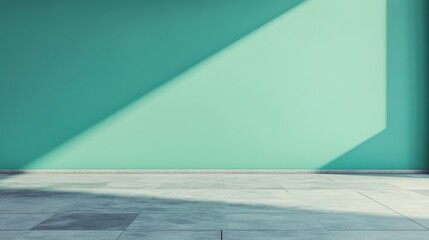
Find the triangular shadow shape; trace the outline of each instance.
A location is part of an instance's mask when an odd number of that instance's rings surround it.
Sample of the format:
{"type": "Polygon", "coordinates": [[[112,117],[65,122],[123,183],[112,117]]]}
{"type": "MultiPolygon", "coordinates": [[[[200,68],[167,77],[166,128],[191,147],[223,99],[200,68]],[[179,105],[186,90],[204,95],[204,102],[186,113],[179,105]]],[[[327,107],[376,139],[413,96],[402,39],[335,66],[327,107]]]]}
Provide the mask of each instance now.
{"type": "Polygon", "coordinates": [[[193,66],[207,58],[280,15],[300,4],[305,0],[277,0],[267,1],[251,0],[231,1],[227,0],[215,1],[188,0],[184,1],[132,1],[95,0],[97,1],[38,2],[28,1],[25,5],[20,2],[8,1],[0,3],[0,31],[7,37],[0,39],[1,64],[0,101],[1,116],[0,121],[0,169],[18,169],[74,137],[193,66]]]}

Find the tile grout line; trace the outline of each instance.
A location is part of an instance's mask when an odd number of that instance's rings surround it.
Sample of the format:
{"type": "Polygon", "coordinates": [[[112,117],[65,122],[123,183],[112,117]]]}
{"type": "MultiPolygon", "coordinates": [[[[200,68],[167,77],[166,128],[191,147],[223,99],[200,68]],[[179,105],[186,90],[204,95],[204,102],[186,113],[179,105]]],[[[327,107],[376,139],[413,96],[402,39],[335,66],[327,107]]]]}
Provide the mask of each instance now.
{"type": "Polygon", "coordinates": [[[329,181],[334,183],[336,182],[329,177],[325,177],[325,176],[322,178],[329,180],[329,181]]]}
{"type": "Polygon", "coordinates": [[[314,214],[313,212],[308,213],[318,222],[319,222],[319,223],[322,227],[333,235],[334,235],[336,239],[338,239],[334,233],[332,233],[332,231],[327,228],[314,214]]]}
{"type": "Polygon", "coordinates": [[[371,200],[381,205],[403,217],[411,221],[420,226],[424,229],[427,229],[424,231],[428,231],[429,229],[429,228],[428,228],[421,224],[406,216],[393,209],[378,201],[358,191],[354,190],[354,191],[371,200]]]}
{"type": "Polygon", "coordinates": [[[125,231],[124,229],[115,240],[118,240],[122,235],[125,231]]]}
{"type": "Polygon", "coordinates": [[[279,184],[279,187],[280,185],[282,189],[289,195],[292,195],[290,193],[283,185],[279,184]]]}
{"type": "Polygon", "coordinates": [[[225,213],[226,219],[226,230],[230,230],[229,227],[229,213],[227,212],[225,213]]]}

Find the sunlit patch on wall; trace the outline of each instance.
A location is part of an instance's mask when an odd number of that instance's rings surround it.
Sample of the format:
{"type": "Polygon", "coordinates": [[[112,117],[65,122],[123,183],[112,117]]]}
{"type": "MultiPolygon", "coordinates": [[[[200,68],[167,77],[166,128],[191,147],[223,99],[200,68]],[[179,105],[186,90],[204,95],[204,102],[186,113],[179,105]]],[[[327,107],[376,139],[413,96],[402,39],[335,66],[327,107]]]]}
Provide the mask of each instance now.
{"type": "Polygon", "coordinates": [[[225,169],[238,168],[244,169],[261,168],[318,168],[383,130],[386,126],[386,105],[385,0],[326,0],[322,1],[307,1],[181,75],[162,87],[67,143],[28,165],[27,168],[133,168],[186,169],[209,168],[225,169]]]}

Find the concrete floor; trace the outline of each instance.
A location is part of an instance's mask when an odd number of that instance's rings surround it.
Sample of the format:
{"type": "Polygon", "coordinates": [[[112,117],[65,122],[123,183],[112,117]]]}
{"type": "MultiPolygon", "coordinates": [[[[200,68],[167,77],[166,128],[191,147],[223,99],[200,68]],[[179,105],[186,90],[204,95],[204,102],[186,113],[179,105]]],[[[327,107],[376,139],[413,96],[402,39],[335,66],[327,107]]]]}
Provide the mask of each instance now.
{"type": "Polygon", "coordinates": [[[186,174],[139,174],[27,174],[23,175],[0,175],[0,239],[33,239],[126,240],[143,239],[208,240],[221,239],[230,240],[315,239],[319,240],[332,239],[414,239],[429,239],[429,175],[364,175],[288,174],[257,175],[249,174],[186,174]]]}

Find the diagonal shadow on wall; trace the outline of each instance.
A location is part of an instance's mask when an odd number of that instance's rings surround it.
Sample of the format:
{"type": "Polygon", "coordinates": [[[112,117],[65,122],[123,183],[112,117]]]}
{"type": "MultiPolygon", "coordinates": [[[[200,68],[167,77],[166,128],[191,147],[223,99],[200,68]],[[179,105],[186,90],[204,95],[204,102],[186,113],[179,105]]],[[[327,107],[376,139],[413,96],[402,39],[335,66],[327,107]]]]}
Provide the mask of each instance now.
{"type": "Polygon", "coordinates": [[[0,28],[3,36],[0,40],[0,140],[0,169],[18,169],[77,135],[144,95],[273,19],[303,2],[303,0],[272,0],[268,1],[250,0],[229,1],[225,0],[211,1],[186,0],[182,1],[131,1],[98,0],[90,1],[30,1],[24,0],[16,1],[9,0],[0,2],[0,28]]]}

